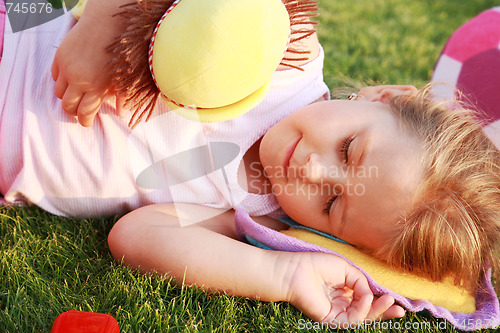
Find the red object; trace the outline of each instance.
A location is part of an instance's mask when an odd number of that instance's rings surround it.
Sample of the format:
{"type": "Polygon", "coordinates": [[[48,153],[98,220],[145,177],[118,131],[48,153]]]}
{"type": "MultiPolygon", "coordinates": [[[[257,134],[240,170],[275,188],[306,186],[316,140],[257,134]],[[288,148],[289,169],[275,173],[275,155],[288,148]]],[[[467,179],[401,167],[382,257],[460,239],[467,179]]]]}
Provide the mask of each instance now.
{"type": "Polygon", "coordinates": [[[117,321],[111,316],[107,314],[71,310],[61,314],[57,317],[51,330],[51,333],[119,333],[119,327],[117,321]]]}

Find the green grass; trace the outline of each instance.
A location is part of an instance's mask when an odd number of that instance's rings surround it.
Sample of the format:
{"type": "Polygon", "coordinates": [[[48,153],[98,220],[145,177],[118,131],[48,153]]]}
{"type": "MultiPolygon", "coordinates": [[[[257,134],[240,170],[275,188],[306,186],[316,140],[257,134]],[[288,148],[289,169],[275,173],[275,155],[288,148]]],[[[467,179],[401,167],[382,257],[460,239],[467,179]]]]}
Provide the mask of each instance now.
{"type": "Polygon", "coordinates": [[[326,83],[331,87],[344,83],[338,77],[346,76],[366,83],[372,81],[391,84],[410,84],[421,85],[430,79],[433,67],[448,37],[462,24],[485,9],[500,5],[494,0],[419,0],[415,1],[393,0],[351,0],[347,1],[327,0],[320,0],[320,14],[319,38],[325,50],[326,59],[325,66],[326,83]]]}
{"type": "MultiPolygon", "coordinates": [[[[56,217],[38,209],[29,208],[0,208],[0,331],[5,332],[48,332],[58,314],[71,309],[107,313],[117,319],[122,332],[208,332],[262,332],[283,331],[296,332],[307,323],[310,328],[313,323],[287,303],[266,303],[234,297],[209,295],[192,288],[178,288],[168,280],[140,274],[114,262],[107,247],[106,236],[116,219],[71,219],[56,217]]],[[[476,14],[497,4],[496,0],[451,0],[419,1],[387,0],[320,0],[321,10],[319,36],[326,53],[325,78],[331,88],[343,85],[347,76],[358,81],[421,85],[430,78],[433,66],[446,40],[455,29],[476,14]]],[[[407,314],[403,319],[392,321],[393,326],[423,323],[430,326],[421,332],[438,332],[442,321],[420,315],[407,314]]],[[[456,332],[448,323],[445,331],[456,332]]]]}
{"type": "MultiPolygon", "coordinates": [[[[290,305],[285,303],[267,303],[234,297],[209,295],[192,287],[177,288],[170,280],[141,274],[115,263],[109,253],[106,243],[106,235],[113,223],[114,219],[91,219],[83,220],[55,217],[35,207],[9,209],[0,207],[0,325],[2,332],[48,332],[57,316],[66,310],[78,310],[107,313],[117,319],[122,332],[163,332],[167,331],[182,332],[264,332],[281,331],[296,332],[300,328],[315,325],[290,305]]],[[[430,327],[422,332],[434,332],[444,321],[408,314],[404,319],[393,321],[392,325],[405,325],[408,321],[412,326],[422,322],[430,327]]],[[[449,333],[456,331],[447,324],[449,333]]]]}

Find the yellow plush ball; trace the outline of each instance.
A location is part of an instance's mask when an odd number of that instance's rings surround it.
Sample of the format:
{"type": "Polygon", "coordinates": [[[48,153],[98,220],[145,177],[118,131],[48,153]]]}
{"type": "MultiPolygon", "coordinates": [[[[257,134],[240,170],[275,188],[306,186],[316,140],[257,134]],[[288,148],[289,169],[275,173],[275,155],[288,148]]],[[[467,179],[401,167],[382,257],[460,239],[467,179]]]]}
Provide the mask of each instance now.
{"type": "Polygon", "coordinates": [[[72,15],[77,19],[79,19],[83,13],[84,10],[86,5],[87,0],[79,0],[78,2],[71,10],[72,15]]]}
{"type": "MultiPolygon", "coordinates": [[[[152,63],[153,71],[158,87],[167,98],[176,103],[202,109],[197,111],[186,109],[176,110],[182,115],[203,121],[218,121],[236,117],[256,105],[265,95],[273,74],[280,62],[286,50],[290,34],[290,26],[289,17],[286,9],[280,0],[181,0],[165,18],[159,27],[154,41],[152,63]]],[[[169,103],[172,108],[180,108],[169,103]]]]}

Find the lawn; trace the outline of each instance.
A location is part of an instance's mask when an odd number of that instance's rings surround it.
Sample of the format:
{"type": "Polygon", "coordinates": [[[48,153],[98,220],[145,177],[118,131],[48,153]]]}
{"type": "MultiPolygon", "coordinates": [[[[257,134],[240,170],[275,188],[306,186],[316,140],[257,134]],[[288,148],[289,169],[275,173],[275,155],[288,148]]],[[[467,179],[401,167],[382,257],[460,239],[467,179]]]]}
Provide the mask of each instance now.
{"type": "MultiPolygon", "coordinates": [[[[189,287],[177,288],[169,280],[142,275],[114,262],[107,247],[106,236],[116,219],[72,219],[53,216],[34,207],[14,208],[0,208],[0,328],[1,332],[48,332],[58,314],[71,309],[107,313],[117,319],[122,332],[208,332],[261,332],[283,331],[292,332],[315,326],[305,316],[286,303],[266,303],[234,297],[209,295],[189,287]]],[[[421,85],[430,78],[433,66],[446,40],[457,27],[483,10],[499,4],[494,0],[437,0],[433,1],[373,0],[320,0],[319,36],[326,53],[325,79],[331,88],[344,85],[347,77],[359,82],[367,82],[421,85]]],[[[438,332],[443,328],[444,322],[423,315],[407,314],[403,319],[393,321],[384,327],[403,327],[402,331],[413,331],[419,326],[423,332],[438,332]]],[[[456,332],[450,325],[446,324],[447,332],[456,332]]]]}

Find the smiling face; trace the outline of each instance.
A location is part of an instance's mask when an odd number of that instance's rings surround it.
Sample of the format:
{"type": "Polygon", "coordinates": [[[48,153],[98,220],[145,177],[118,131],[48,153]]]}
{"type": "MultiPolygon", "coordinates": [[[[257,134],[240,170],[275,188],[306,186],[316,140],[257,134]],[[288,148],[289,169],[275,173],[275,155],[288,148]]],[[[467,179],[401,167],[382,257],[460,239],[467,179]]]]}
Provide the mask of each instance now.
{"type": "Polygon", "coordinates": [[[420,170],[421,148],[417,140],[402,131],[397,118],[386,103],[357,101],[326,101],[310,105],[288,116],[269,130],[263,138],[260,147],[260,160],[271,182],[274,193],[285,212],[299,223],[333,235],[361,248],[379,250],[389,238],[392,228],[404,211],[410,208],[421,177],[420,170]]]}

